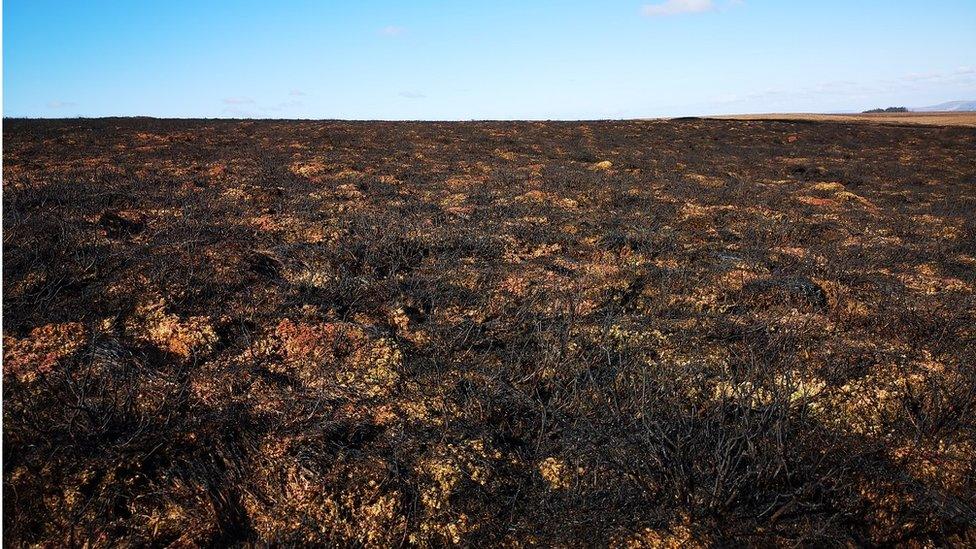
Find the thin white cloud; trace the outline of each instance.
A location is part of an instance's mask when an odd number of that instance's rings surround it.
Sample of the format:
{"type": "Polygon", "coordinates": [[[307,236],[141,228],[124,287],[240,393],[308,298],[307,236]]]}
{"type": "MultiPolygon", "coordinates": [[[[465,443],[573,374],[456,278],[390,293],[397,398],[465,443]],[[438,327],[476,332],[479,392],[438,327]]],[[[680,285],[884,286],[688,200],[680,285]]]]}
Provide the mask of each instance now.
{"type": "Polygon", "coordinates": [[[305,104],[301,101],[293,100],[288,101],[280,102],[272,106],[264,107],[260,107],[260,110],[266,112],[279,112],[287,110],[292,110],[299,107],[301,107],[305,104]]]}
{"type": "Polygon", "coordinates": [[[865,108],[884,107],[890,105],[911,105],[920,92],[947,94],[947,99],[958,99],[976,84],[976,72],[969,67],[960,67],[949,73],[933,72],[920,72],[904,74],[894,78],[859,82],[853,81],[827,81],[790,89],[772,88],[744,94],[724,94],[699,104],[681,106],[687,110],[709,111],[726,113],[739,112],[786,112],[808,109],[812,111],[859,112],[865,108]],[[950,91],[954,88],[960,91],[950,91]]]}
{"type": "Polygon", "coordinates": [[[255,102],[253,99],[245,97],[229,97],[222,100],[223,103],[229,105],[239,105],[254,104],[255,102]]]}
{"type": "Polygon", "coordinates": [[[249,109],[243,109],[235,107],[227,107],[223,109],[223,114],[228,114],[234,117],[239,118],[252,118],[256,116],[255,112],[249,109]]]}
{"type": "Polygon", "coordinates": [[[970,67],[959,67],[955,70],[948,73],[934,71],[928,72],[923,72],[909,73],[901,76],[897,81],[913,84],[969,84],[976,80],[976,70],[970,67]]]}
{"type": "Polygon", "coordinates": [[[292,96],[304,96],[307,94],[301,90],[297,89],[293,89],[289,91],[289,95],[292,96]]]}
{"type": "Polygon", "coordinates": [[[422,99],[426,97],[426,95],[422,93],[414,91],[401,91],[398,95],[405,98],[412,99],[422,99]]]}
{"type": "Polygon", "coordinates": [[[928,72],[926,73],[912,73],[904,75],[901,79],[908,81],[919,81],[934,80],[942,78],[944,76],[940,73],[936,72],[928,72]]]}
{"type": "Polygon", "coordinates": [[[643,15],[650,17],[670,16],[684,14],[701,13],[715,10],[716,6],[714,0],[665,0],[664,2],[653,4],[644,5],[642,9],[643,15]]]}
{"type": "Polygon", "coordinates": [[[47,102],[47,107],[51,109],[58,109],[75,106],[77,103],[56,100],[47,102]]]}
{"type": "Polygon", "coordinates": [[[380,29],[380,34],[391,37],[395,37],[404,34],[405,30],[404,28],[399,26],[393,25],[389,25],[380,29]]]}

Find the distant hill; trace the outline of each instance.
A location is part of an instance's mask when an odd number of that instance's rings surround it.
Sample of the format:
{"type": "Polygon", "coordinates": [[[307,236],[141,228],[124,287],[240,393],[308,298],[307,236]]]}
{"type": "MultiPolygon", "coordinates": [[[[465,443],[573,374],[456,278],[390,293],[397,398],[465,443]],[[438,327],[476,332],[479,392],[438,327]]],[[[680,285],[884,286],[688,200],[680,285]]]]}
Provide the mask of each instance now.
{"type": "Polygon", "coordinates": [[[976,101],[952,101],[931,106],[915,108],[910,109],[911,111],[916,112],[976,112],[976,101]]]}

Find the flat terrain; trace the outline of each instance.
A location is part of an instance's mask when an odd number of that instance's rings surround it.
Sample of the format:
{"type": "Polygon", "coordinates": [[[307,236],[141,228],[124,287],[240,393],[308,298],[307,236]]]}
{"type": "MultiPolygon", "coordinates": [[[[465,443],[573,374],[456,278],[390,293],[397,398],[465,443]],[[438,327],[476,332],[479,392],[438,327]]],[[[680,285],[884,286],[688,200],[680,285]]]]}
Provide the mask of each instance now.
{"type": "Polygon", "coordinates": [[[790,121],[848,122],[856,122],[876,124],[915,124],[939,126],[951,126],[976,127],[976,112],[909,112],[905,113],[873,113],[851,114],[818,114],[796,113],[773,114],[734,115],[711,117],[715,119],[736,120],[767,120],[790,121]]]}
{"type": "Polygon", "coordinates": [[[575,545],[654,546],[976,545],[976,129],[827,122],[696,120],[565,123],[383,123],[102,119],[5,122],[3,168],[3,525],[10,545],[224,545],[246,543],[365,545],[575,545]]]}

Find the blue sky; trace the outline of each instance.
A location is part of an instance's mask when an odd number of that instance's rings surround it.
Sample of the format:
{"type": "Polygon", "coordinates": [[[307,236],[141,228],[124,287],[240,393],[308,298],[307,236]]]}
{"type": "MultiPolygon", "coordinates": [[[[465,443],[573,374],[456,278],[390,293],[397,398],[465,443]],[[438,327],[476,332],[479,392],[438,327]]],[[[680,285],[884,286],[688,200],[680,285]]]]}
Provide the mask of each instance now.
{"type": "Polygon", "coordinates": [[[143,115],[166,117],[234,117],[400,119],[544,119],[619,118],[759,112],[840,112],[895,105],[922,106],[951,100],[976,99],[976,0],[848,0],[442,1],[351,0],[346,2],[282,0],[108,1],[7,0],[3,2],[3,115],[41,117],[143,115]]]}

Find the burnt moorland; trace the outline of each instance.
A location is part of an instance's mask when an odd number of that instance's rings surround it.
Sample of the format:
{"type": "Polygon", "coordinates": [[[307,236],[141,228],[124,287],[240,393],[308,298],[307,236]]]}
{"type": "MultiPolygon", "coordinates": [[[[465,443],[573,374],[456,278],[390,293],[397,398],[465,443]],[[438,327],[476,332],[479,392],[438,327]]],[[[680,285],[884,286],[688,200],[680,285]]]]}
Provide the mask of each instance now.
{"type": "Polygon", "coordinates": [[[360,545],[770,545],[975,544],[976,537],[976,128],[787,121],[681,120],[666,121],[425,123],[118,119],[6,120],[3,128],[3,525],[8,544],[166,545],[262,543],[360,545]]]}

